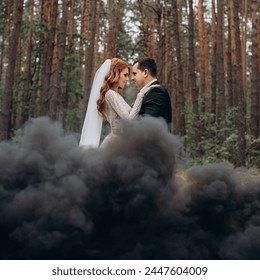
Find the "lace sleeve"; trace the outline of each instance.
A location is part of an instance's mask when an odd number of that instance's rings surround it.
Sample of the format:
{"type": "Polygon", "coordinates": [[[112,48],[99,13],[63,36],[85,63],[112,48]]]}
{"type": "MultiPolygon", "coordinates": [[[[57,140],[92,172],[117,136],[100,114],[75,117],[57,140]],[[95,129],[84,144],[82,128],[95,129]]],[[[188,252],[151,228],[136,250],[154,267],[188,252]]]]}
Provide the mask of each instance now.
{"type": "Polygon", "coordinates": [[[145,93],[138,93],[138,94],[133,107],[131,108],[126,102],[121,95],[111,90],[110,90],[106,93],[105,97],[112,107],[116,112],[122,119],[132,119],[139,113],[141,106],[144,94],[145,93]]]}

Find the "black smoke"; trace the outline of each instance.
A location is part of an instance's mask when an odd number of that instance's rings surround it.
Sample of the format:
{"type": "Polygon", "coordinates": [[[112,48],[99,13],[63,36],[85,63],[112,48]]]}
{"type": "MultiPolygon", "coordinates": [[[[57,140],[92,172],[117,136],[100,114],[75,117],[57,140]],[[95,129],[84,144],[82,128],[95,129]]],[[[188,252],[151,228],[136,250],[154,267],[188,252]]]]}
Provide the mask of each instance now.
{"type": "Polygon", "coordinates": [[[40,118],[28,121],[18,142],[0,142],[0,259],[260,259],[260,179],[241,178],[231,165],[223,164],[210,164],[185,170],[185,180],[179,180],[176,159],[180,147],[180,141],[167,131],[166,126],[158,119],[146,118],[125,123],[119,137],[108,148],[82,150],[78,145],[77,135],[66,134],[59,123],[53,122],[46,118],[40,118]]]}

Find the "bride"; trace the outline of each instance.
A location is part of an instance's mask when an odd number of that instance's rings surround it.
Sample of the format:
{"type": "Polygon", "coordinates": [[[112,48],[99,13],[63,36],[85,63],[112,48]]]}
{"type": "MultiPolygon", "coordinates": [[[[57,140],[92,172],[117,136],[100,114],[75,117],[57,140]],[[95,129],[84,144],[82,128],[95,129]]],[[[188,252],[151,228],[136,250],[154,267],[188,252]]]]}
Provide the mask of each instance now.
{"type": "Polygon", "coordinates": [[[110,125],[111,130],[110,134],[106,137],[101,145],[101,147],[107,146],[116,136],[120,128],[120,119],[132,119],[139,113],[142,103],[143,97],[146,91],[139,92],[132,108],[128,105],[119,92],[119,90],[124,88],[126,84],[129,80],[130,68],[127,62],[117,58],[112,58],[105,61],[97,71],[94,78],[87,110],[83,126],[79,145],[85,148],[92,147],[97,147],[99,146],[103,121],[107,121],[110,125]]]}

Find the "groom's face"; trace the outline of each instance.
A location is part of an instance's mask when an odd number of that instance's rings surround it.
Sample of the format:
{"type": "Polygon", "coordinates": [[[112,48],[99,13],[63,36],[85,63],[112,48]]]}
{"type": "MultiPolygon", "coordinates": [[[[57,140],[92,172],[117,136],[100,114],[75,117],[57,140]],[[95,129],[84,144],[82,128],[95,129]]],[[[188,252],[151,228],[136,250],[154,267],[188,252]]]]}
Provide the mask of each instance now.
{"type": "Polygon", "coordinates": [[[143,71],[138,68],[139,64],[140,63],[135,63],[133,66],[132,71],[132,75],[131,79],[136,85],[140,90],[144,85],[145,87],[145,80],[147,73],[146,75],[146,71],[143,71]]]}

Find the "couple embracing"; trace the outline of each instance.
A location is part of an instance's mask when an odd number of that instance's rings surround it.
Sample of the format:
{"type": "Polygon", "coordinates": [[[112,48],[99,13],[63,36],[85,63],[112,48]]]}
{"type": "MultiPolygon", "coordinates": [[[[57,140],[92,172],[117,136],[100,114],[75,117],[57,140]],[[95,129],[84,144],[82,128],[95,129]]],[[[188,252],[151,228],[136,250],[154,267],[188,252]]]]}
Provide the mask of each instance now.
{"type": "Polygon", "coordinates": [[[139,115],[146,115],[154,117],[160,117],[164,119],[170,127],[171,120],[171,104],[170,97],[166,89],[160,85],[156,77],[157,73],[157,67],[155,61],[151,58],[142,58],[134,62],[132,69],[132,80],[140,90],[132,108],[128,104],[120,94],[119,90],[125,87],[130,75],[130,67],[128,63],[118,58],[112,58],[105,61],[97,71],[95,75],[91,91],[87,110],[82,130],[80,141],[80,146],[87,147],[99,147],[103,119],[110,124],[111,132],[102,142],[101,147],[107,146],[117,135],[117,130],[120,129],[120,119],[132,119],[139,115]]]}

